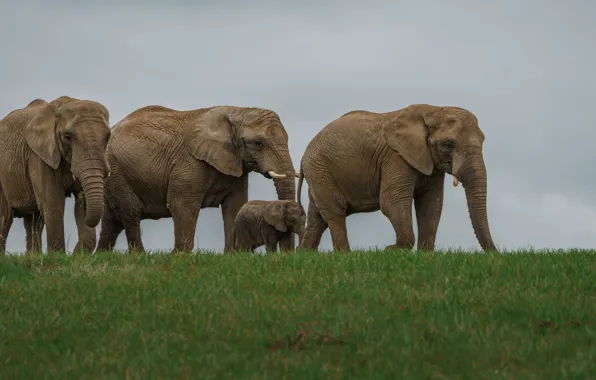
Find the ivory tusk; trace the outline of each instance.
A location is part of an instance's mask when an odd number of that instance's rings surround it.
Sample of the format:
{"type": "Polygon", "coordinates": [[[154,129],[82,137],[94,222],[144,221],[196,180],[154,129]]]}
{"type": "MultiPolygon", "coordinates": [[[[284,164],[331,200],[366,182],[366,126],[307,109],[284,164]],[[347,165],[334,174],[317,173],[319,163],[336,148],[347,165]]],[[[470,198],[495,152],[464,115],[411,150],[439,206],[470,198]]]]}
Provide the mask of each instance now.
{"type": "Polygon", "coordinates": [[[458,186],[459,182],[457,178],[458,177],[453,176],[453,186],[456,187],[458,186]]]}
{"type": "Polygon", "coordinates": [[[287,176],[284,174],[279,174],[273,171],[268,171],[268,174],[273,178],[284,178],[287,176]]]}
{"type": "Polygon", "coordinates": [[[111,171],[108,171],[107,176],[108,177],[110,177],[111,173],[111,171]]]}
{"type": "Polygon", "coordinates": [[[73,173],[72,177],[75,182],[77,181],[77,180],[74,174],[73,173]]]}

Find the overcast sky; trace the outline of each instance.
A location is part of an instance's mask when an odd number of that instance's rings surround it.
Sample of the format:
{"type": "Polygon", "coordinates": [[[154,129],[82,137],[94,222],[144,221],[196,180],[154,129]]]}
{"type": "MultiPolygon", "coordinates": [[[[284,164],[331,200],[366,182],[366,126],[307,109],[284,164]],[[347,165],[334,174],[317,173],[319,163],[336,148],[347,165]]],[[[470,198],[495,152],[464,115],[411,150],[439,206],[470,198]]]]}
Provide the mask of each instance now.
{"type": "MultiPolygon", "coordinates": [[[[36,98],[52,99],[64,95],[100,101],[110,110],[112,125],[139,107],[157,104],[184,110],[224,104],[270,108],[278,113],[289,134],[290,151],[296,168],[309,140],[330,121],[351,110],[392,111],[416,102],[469,108],[477,117],[486,136],[484,149],[488,175],[488,217],[494,241],[500,249],[547,248],[596,248],[596,179],[593,168],[596,163],[596,115],[594,108],[596,53],[596,4],[589,1],[541,1],[535,0],[487,2],[457,1],[336,1],[256,2],[192,1],[57,1],[33,2],[0,0],[0,118],[36,98]]],[[[468,214],[463,187],[451,187],[452,176],[446,176],[444,208],[437,238],[437,248],[479,248],[468,214]]],[[[383,246],[394,243],[395,235],[390,222],[379,212],[349,216],[348,231],[352,248],[383,246]]],[[[224,243],[221,209],[203,209],[200,214],[195,242],[197,248],[222,251],[224,243]]],[[[143,241],[146,249],[171,249],[173,245],[173,220],[142,221],[143,241]]],[[[250,174],[249,199],[276,199],[273,183],[256,174],[250,174]]],[[[18,252],[26,249],[22,219],[16,219],[8,238],[7,251],[18,252]]],[[[73,200],[68,199],[65,215],[67,245],[72,251],[77,237],[73,214],[73,200]]],[[[324,250],[333,248],[328,230],[319,247],[324,250]]],[[[123,232],[116,243],[120,250],[127,246],[123,232]]],[[[303,188],[302,201],[308,204],[307,186],[303,188]]]]}

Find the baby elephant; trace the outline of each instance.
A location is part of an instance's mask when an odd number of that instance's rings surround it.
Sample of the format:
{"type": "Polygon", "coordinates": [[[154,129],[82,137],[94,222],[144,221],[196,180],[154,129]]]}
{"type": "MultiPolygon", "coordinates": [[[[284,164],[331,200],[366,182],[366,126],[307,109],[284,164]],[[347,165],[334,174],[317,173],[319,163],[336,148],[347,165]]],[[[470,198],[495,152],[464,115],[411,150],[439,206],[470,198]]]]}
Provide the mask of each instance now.
{"type": "Polygon", "coordinates": [[[305,230],[306,216],[303,207],[294,201],[288,200],[275,200],[271,201],[259,200],[252,200],[244,204],[235,217],[235,224],[234,228],[235,236],[235,250],[243,252],[251,251],[264,244],[267,252],[277,252],[277,246],[278,242],[285,239],[289,240],[293,233],[297,233],[301,242],[305,230]]]}

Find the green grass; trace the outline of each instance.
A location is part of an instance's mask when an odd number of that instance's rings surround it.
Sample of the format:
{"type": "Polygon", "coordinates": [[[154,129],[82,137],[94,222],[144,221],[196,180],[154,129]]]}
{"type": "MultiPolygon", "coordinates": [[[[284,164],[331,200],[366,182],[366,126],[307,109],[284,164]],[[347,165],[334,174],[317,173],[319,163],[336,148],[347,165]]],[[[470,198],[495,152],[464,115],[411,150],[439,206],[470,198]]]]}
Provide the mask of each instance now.
{"type": "Polygon", "coordinates": [[[0,379],[191,379],[309,379],[334,378],[419,379],[585,379],[596,376],[596,252],[492,254],[381,252],[333,254],[301,253],[264,255],[158,254],[151,255],[110,253],[90,256],[7,256],[0,259],[0,379]]]}

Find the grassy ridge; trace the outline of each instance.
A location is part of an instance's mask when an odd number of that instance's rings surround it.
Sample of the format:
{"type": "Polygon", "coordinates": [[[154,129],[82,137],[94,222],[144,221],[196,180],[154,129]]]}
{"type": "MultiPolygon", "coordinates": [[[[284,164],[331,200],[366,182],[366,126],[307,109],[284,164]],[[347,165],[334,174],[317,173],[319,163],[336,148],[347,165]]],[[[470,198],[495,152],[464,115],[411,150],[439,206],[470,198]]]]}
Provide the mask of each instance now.
{"type": "Polygon", "coordinates": [[[8,256],[0,259],[0,378],[171,379],[178,378],[223,379],[341,378],[462,379],[534,378],[539,379],[587,378],[596,374],[596,253],[490,255],[486,254],[387,253],[382,251],[341,254],[321,254],[301,252],[290,255],[141,255],[101,254],[92,256],[22,257],[8,256]]]}

